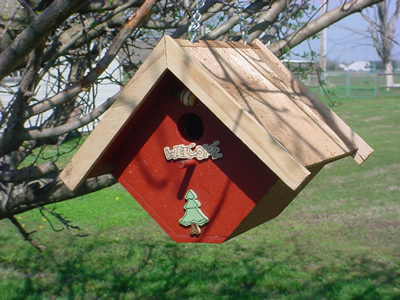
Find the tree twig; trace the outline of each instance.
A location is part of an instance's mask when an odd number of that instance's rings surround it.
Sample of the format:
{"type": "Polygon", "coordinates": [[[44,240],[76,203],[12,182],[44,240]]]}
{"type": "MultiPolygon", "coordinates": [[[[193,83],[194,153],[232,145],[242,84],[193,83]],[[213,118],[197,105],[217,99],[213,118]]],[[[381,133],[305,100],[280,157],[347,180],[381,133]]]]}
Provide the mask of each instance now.
{"type": "Polygon", "coordinates": [[[32,19],[37,15],[36,13],[28,3],[24,0],[18,0],[19,2],[24,8],[27,12],[30,18],[31,19],[32,19]]]}
{"type": "Polygon", "coordinates": [[[36,205],[40,212],[43,217],[47,220],[54,231],[61,231],[64,229],[56,229],[51,221],[43,212],[44,211],[45,211],[49,213],[53,216],[60,222],[63,224],[64,228],[66,228],[72,235],[81,237],[88,236],[84,234],[76,234],[78,233],[76,232],[81,230],[79,226],[72,225],[70,220],[68,220],[62,216],[63,215],[57,213],[53,210],[47,209],[47,208],[36,205]]]}
{"type": "Polygon", "coordinates": [[[14,216],[10,216],[12,217],[9,217],[10,221],[17,227],[19,231],[27,241],[28,241],[37,249],[42,252],[44,252],[46,248],[47,247],[38,244],[31,236],[35,231],[28,233],[20,223],[16,220],[14,216]]]}
{"type": "Polygon", "coordinates": [[[286,37],[268,46],[269,50],[279,57],[283,54],[286,48],[292,48],[296,46],[301,42],[308,38],[317,33],[321,30],[326,27],[326,24],[333,24],[350,15],[354,13],[359,12],[366,7],[373,5],[383,0],[352,0],[347,3],[348,5],[345,11],[341,5],[328,12],[319,17],[313,21],[308,22],[306,25],[298,29],[290,34],[286,37]]]}

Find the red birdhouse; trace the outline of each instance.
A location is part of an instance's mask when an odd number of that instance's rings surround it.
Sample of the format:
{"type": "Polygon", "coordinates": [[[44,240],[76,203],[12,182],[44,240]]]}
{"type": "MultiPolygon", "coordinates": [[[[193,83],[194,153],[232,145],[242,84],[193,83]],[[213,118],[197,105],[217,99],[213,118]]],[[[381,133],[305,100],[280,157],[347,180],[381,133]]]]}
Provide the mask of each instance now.
{"type": "Polygon", "coordinates": [[[372,149],[333,112],[318,99],[259,41],[246,45],[240,43],[203,41],[194,43],[167,37],[162,39],[82,146],[62,173],[61,178],[70,189],[76,189],[84,179],[111,172],[125,188],[175,241],[220,243],[278,216],[325,164],[350,155],[360,164],[372,153],[372,149]]]}

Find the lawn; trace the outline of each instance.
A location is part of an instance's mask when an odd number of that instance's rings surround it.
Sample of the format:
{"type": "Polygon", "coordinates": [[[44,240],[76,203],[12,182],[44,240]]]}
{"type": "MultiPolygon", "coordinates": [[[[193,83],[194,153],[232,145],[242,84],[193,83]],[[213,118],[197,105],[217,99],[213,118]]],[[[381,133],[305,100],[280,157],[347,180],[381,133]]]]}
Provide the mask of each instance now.
{"type": "MultiPolygon", "coordinates": [[[[133,199],[119,185],[90,195],[50,206],[81,228],[79,237],[64,230],[56,232],[37,210],[16,216],[28,231],[38,230],[33,237],[48,249],[41,253],[20,237],[17,231],[8,220],[0,220],[0,299],[341,299],[400,299],[400,131],[400,99],[394,98],[341,99],[335,111],[374,148],[375,152],[362,166],[347,158],[326,166],[310,184],[279,217],[223,244],[178,244],[172,241],[133,199]]],[[[56,230],[63,227],[50,217],[56,230]]]]}
{"type": "MultiPolygon", "coordinates": [[[[386,80],[384,75],[368,72],[354,72],[332,71],[328,71],[326,74],[324,88],[326,92],[340,98],[342,97],[349,98],[353,97],[358,98],[367,98],[374,97],[378,95],[381,97],[400,97],[400,89],[399,87],[388,89],[384,88],[386,85],[386,80]]],[[[320,88],[318,82],[318,77],[315,75],[311,75],[309,79],[305,79],[305,83],[309,85],[312,91],[317,94],[323,94],[323,92],[320,88]]],[[[395,74],[393,77],[394,83],[398,85],[400,84],[400,74],[395,74]]]]}

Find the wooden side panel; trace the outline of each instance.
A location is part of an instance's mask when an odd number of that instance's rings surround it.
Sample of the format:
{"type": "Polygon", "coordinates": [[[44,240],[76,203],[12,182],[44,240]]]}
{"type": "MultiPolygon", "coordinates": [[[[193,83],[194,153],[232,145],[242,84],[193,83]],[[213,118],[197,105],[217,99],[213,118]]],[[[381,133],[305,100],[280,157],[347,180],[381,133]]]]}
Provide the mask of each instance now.
{"type": "MultiPolygon", "coordinates": [[[[164,38],[156,47],[145,62],[124,89],[120,96],[112,106],[98,125],[61,173],[60,177],[70,190],[75,190],[79,185],[86,178],[126,124],[134,113],[140,106],[155,85],[166,71],[165,50],[165,43],[164,38]]],[[[102,167],[101,169],[107,170],[107,168],[102,167]]]]}
{"type": "Polygon", "coordinates": [[[310,169],[311,175],[302,184],[298,189],[294,191],[290,189],[280,180],[274,185],[240,224],[229,237],[228,240],[248,230],[279,216],[282,212],[304,188],[318,173],[324,166],[317,166],[310,169]]]}
{"type": "Polygon", "coordinates": [[[357,151],[352,155],[355,161],[360,164],[368,158],[373,153],[373,149],[359,136],[338,116],[322,102],[298,79],[267,49],[259,40],[255,40],[255,45],[259,47],[257,51],[262,60],[269,65],[274,72],[283,80],[291,83],[293,89],[301,100],[304,103],[330,127],[350,148],[353,143],[357,146],[357,151]]]}
{"type": "Polygon", "coordinates": [[[242,110],[231,95],[206,71],[187,55],[172,38],[166,38],[167,61],[168,69],[188,87],[244,144],[245,144],[276,174],[289,186],[293,189],[297,189],[300,184],[304,181],[309,174],[308,170],[303,166],[282,147],[265,129],[248,113],[242,110]]]}

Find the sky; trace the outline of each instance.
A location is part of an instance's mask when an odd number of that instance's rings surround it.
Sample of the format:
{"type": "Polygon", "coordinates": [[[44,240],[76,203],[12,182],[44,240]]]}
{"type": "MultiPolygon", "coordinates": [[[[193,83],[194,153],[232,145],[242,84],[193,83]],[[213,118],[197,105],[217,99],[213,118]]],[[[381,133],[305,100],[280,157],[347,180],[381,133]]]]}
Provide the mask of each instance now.
{"type": "MultiPolygon", "coordinates": [[[[371,40],[351,31],[363,32],[368,28],[368,24],[360,14],[356,13],[334,24],[327,29],[327,59],[336,61],[342,63],[350,63],[356,61],[365,60],[369,61],[374,60],[380,60],[372,44],[371,40]]],[[[294,48],[293,52],[303,53],[305,51],[309,51],[309,46],[307,42],[305,42],[294,48]]],[[[400,47],[394,44],[392,51],[392,60],[400,60],[400,47]]],[[[317,39],[309,42],[313,51],[319,54],[320,43],[319,39],[317,39]]],[[[398,21],[396,28],[397,28],[394,40],[400,43],[400,21],[398,21]]],[[[389,9],[390,16],[392,15],[394,10],[394,5],[391,5],[389,9]]],[[[321,1],[315,1],[317,6],[321,1]]],[[[336,5],[336,1],[331,1],[336,5]]]]}

